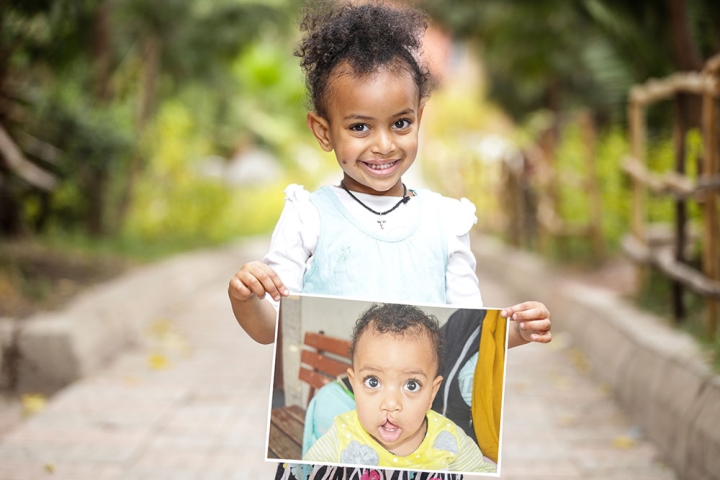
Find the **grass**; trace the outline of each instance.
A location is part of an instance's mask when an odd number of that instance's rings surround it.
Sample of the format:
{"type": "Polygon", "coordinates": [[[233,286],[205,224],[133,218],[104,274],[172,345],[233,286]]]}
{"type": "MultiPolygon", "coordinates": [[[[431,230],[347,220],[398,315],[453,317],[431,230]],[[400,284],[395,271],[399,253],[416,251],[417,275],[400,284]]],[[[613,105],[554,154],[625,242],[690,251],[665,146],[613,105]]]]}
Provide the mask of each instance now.
{"type": "Polygon", "coordinates": [[[0,317],[25,318],[39,311],[60,308],[81,291],[93,285],[110,279],[125,272],[130,267],[160,260],[169,256],[194,249],[218,245],[203,239],[169,237],[149,242],[128,237],[106,238],[94,238],[81,234],[57,233],[49,236],[0,241],[0,317]]]}
{"type": "Polygon", "coordinates": [[[60,307],[72,297],[88,286],[111,278],[121,273],[134,262],[130,259],[118,254],[103,253],[74,247],[60,247],[35,238],[0,242],[0,316],[7,316],[15,318],[24,318],[39,310],[50,310],[60,307]]]}

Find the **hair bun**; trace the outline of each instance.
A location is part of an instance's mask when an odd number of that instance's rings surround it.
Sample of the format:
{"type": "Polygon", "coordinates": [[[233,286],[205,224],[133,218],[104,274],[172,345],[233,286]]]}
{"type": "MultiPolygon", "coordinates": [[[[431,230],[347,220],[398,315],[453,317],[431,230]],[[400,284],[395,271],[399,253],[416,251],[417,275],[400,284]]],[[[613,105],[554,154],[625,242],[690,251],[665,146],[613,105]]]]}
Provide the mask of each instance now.
{"type": "Polygon", "coordinates": [[[308,4],[299,29],[305,33],[295,53],[301,59],[301,66],[306,74],[307,84],[316,112],[324,115],[324,98],[331,73],[338,64],[346,62],[356,74],[363,75],[376,71],[381,67],[397,61],[399,65],[406,66],[415,79],[421,98],[427,96],[431,90],[432,78],[428,69],[421,66],[418,59],[422,44],[422,36],[428,25],[425,14],[414,8],[390,5],[377,1],[359,4],[350,2],[338,5],[325,1],[308,4]]]}

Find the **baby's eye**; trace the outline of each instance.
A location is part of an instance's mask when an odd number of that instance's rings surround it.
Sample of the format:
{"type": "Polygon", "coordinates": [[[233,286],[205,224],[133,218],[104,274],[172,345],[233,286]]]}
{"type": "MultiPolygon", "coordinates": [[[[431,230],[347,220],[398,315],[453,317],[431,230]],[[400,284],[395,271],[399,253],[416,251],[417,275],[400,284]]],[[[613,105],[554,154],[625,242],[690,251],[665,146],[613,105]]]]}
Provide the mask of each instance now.
{"type": "Polygon", "coordinates": [[[393,126],[397,129],[404,129],[409,127],[411,123],[409,120],[405,119],[401,119],[401,120],[396,121],[393,126]]]}
{"type": "Polygon", "coordinates": [[[409,380],[405,383],[404,387],[407,391],[412,392],[416,392],[420,390],[421,385],[418,381],[414,380],[409,380]]]}
{"type": "Polygon", "coordinates": [[[372,377],[367,377],[364,381],[364,385],[369,388],[374,389],[379,388],[380,384],[379,380],[377,377],[371,376],[372,377]]]}
{"type": "Polygon", "coordinates": [[[367,130],[368,128],[369,127],[365,124],[355,124],[350,126],[350,130],[357,132],[363,132],[367,130]]]}

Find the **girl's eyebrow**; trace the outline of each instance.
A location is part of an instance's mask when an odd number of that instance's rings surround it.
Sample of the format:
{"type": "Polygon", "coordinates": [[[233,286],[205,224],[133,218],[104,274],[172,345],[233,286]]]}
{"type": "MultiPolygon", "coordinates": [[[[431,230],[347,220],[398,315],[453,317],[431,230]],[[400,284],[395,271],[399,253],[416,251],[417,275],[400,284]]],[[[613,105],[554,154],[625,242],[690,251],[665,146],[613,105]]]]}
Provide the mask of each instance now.
{"type": "Polygon", "coordinates": [[[408,108],[392,116],[395,117],[411,114],[415,114],[415,110],[411,108],[408,108]]]}
{"type": "MultiPolygon", "coordinates": [[[[374,117],[360,114],[351,114],[346,116],[343,120],[361,120],[365,121],[374,120],[374,117]]],[[[414,114],[416,110],[409,108],[390,116],[393,118],[410,114],[414,114]]]]}
{"type": "Polygon", "coordinates": [[[349,119],[358,120],[372,120],[375,118],[373,117],[357,114],[351,114],[346,116],[343,120],[351,120],[349,119]]]}

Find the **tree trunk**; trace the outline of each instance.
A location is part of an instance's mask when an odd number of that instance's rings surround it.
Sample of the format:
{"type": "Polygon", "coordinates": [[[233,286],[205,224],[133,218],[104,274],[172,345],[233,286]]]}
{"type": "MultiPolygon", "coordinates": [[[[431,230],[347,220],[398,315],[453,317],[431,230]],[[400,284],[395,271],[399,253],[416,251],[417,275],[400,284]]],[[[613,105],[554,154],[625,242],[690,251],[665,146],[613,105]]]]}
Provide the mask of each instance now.
{"type": "MultiPolygon", "coordinates": [[[[688,16],[686,0],[667,0],[670,27],[673,49],[674,62],[677,68],[683,71],[698,71],[702,70],[704,62],[691,31],[688,16]]],[[[695,128],[700,126],[702,113],[700,97],[687,95],[686,99],[678,101],[686,122],[687,128],[695,128]]]]}
{"type": "MultiPolygon", "coordinates": [[[[160,69],[161,45],[157,39],[150,37],[145,40],[142,50],[143,68],[142,86],[138,111],[138,139],[141,137],[154,113],[157,82],[160,69]]],[[[132,205],[137,178],[144,168],[144,159],[138,154],[134,154],[129,163],[127,182],[121,196],[117,216],[113,226],[117,230],[121,229],[126,219],[132,205]]]]}
{"type": "Polygon", "coordinates": [[[0,238],[10,238],[19,236],[21,233],[21,206],[18,200],[19,194],[16,189],[8,178],[0,172],[0,238]]]}
{"type": "MultiPolygon", "coordinates": [[[[100,108],[107,107],[111,97],[110,80],[111,54],[111,46],[109,25],[110,9],[110,4],[107,0],[100,3],[95,12],[93,26],[93,39],[92,52],[94,75],[94,96],[100,108]]],[[[93,236],[100,237],[108,233],[104,219],[106,215],[108,201],[107,194],[110,164],[109,159],[98,165],[88,166],[81,180],[82,189],[85,193],[85,200],[86,204],[84,218],[85,226],[88,233],[93,236]]]]}
{"type": "Polygon", "coordinates": [[[667,0],[669,15],[670,27],[673,46],[674,61],[677,67],[682,70],[689,71],[700,71],[703,67],[703,60],[694,38],[691,33],[688,16],[686,0],[667,0]]]}
{"type": "Polygon", "coordinates": [[[85,192],[85,196],[84,221],[86,230],[91,236],[98,237],[103,237],[108,233],[105,220],[105,215],[107,200],[107,191],[109,175],[107,164],[99,166],[90,166],[86,168],[80,179],[82,192],[85,192]]]}
{"type": "Polygon", "coordinates": [[[94,85],[95,89],[95,96],[99,101],[103,105],[107,104],[111,98],[112,94],[110,80],[111,64],[112,56],[109,21],[111,13],[110,8],[110,2],[106,0],[99,5],[95,13],[93,29],[93,50],[92,55],[95,81],[94,85]]]}

